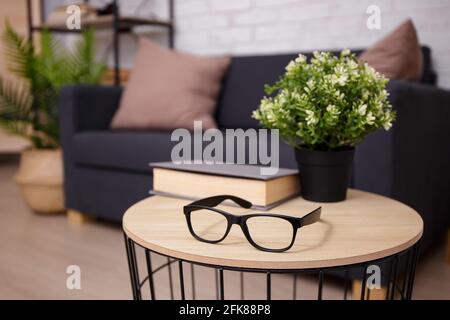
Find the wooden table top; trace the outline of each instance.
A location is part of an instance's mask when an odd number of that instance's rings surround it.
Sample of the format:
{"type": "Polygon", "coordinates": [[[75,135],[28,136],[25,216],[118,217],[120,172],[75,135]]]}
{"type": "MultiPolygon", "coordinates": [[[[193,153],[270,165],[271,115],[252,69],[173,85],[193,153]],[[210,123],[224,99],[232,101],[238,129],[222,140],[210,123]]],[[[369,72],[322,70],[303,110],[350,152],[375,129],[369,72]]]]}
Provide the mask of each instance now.
{"type": "MultiPolygon", "coordinates": [[[[187,200],[155,196],[142,200],[128,209],[123,218],[123,228],[128,237],[144,247],[156,252],[180,259],[207,264],[231,267],[266,269],[299,269],[331,267],[366,262],[389,256],[407,249],[420,239],[423,231],[423,221],[417,212],[403,203],[371,193],[349,189],[346,201],[334,203],[321,203],[311,202],[299,197],[268,211],[300,217],[322,205],[321,221],[299,229],[294,246],[288,251],[281,253],[275,253],[259,251],[248,243],[239,226],[234,225],[226,239],[218,244],[209,244],[195,240],[188,230],[182,207],[191,201],[187,200]]],[[[229,206],[219,206],[228,212],[248,214],[255,211],[229,206]]],[[[268,223],[266,234],[274,233],[268,223]]]]}

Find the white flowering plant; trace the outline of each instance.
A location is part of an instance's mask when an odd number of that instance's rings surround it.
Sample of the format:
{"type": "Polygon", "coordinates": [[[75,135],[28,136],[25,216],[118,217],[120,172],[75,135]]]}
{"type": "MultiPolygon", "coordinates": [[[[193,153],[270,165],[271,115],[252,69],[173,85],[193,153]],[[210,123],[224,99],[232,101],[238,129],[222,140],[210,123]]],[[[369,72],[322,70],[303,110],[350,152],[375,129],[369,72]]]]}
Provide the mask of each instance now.
{"type": "Polygon", "coordinates": [[[315,52],[309,64],[305,56],[301,55],[287,65],[285,74],[273,85],[266,85],[265,91],[268,96],[263,98],[258,109],[254,111],[253,115],[265,128],[278,129],[284,140],[295,147],[316,150],[340,150],[355,146],[369,133],[379,128],[390,129],[395,118],[395,114],[388,100],[388,93],[385,89],[388,79],[376,71],[366,63],[360,63],[352,52],[346,48],[338,57],[328,52],[315,52]]]}

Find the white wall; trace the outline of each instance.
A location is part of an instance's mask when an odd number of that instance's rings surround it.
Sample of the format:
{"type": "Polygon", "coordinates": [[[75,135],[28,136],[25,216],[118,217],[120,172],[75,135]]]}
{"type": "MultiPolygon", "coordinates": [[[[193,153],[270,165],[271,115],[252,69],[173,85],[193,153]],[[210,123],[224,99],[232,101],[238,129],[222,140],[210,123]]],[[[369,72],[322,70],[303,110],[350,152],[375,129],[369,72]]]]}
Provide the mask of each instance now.
{"type": "MultiPolygon", "coordinates": [[[[201,54],[235,54],[239,55],[307,51],[316,49],[355,48],[368,47],[410,16],[416,25],[421,43],[429,45],[432,49],[434,67],[438,74],[440,86],[450,88],[450,0],[175,0],[176,30],[176,47],[181,50],[201,54]],[[366,27],[367,7],[373,3],[381,8],[381,30],[370,30],[366,27]]],[[[130,67],[136,42],[132,37],[124,37],[122,42],[123,64],[130,67]]],[[[149,5],[139,10],[140,15],[152,10],[164,17],[166,10],[166,0],[151,0],[149,5]]],[[[122,14],[135,14],[141,0],[121,0],[122,14]]],[[[107,34],[102,37],[106,43],[110,38],[107,34]]],[[[162,34],[157,34],[160,42],[163,38],[162,34]]],[[[95,0],[100,3],[105,1],[95,0]]]]}
{"type": "Polygon", "coordinates": [[[308,51],[313,49],[358,48],[369,46],[404,20],[411,16],[417,28],[420,42],[429,45],[432,49],[434,66],[438,73],[440,86],[450,88],[450,0],[269,0],[177,0],[176,5],[176,16],[177,30],[176,45],[179,49],[191,52],[211,54],[220,53],[243,54],[308,51]],[[378,5],[381,10],[381,30],[369,30],[366,26],[367,15],[366,10],[370,4],[378,5]]]}

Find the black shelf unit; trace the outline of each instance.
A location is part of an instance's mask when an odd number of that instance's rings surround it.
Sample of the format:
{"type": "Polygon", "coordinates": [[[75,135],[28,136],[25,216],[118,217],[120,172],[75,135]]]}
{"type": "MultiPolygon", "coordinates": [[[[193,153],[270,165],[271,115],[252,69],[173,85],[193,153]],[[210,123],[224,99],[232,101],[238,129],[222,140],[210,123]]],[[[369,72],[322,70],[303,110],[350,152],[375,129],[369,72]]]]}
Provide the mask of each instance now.
{"type": "MultiPolygon", "coordinates": [[[[168,40],[170,49],[174,47],[174,0],[168,0],[168,20],[153,19],[149,19],[137,17],[121,17],[119,14],[119,4],[117,0],[112,0],[113,10],[113,14],[108,16],[100,16],[93,20],[87,21],[82,26],[82,30],[72,29],[72,30],[63,25],[48,25],[45,23],[44,0],[40,0],[39,11],[39,20],[37,26],[33,22],[33,9],[32,0],[26,0],[28,29],[29,40],[32,41],[34,32],[40,32],[45,29],[57,33],[79,33],[84,29],[92,27],[97,30],[113,29],[113,37],[112,41],[113,45],[114,75],[114,85],[120,85],[120,52],[119,39],[120,33],[124,33],[131,32],[134,26],[156,26],[166,28],[168,32],[168,40]]],[[[88,0],[84,0],[83,3],[88,3],[88,0]]]]}

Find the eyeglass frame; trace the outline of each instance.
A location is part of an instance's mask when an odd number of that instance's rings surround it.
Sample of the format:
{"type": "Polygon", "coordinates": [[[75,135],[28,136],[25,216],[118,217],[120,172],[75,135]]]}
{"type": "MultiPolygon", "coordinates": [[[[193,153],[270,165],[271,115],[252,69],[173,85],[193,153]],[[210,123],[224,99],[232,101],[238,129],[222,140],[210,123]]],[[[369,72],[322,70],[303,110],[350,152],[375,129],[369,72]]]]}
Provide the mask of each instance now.
{"type": "Polygon", "coordinates": [[[188,226],[189,231],[194,238],[202,242],[213,244],[216,244],[224,240],[228,235],[233,225],[236,224],[240,226],[248,242],[257,249],[266,252],[283,252],[289,250],[293,245],[295,241],[298,229],[305,226],[312,224],[319,221],[321,216],[321,206],[315,209],[302,217],[294,217],[282,214],[262,213],[255,213],[243,215],[236,215],[214,207],[225,201],[231,200],[241,207],[248,209],[252,207],[252,203],[248,201],[238,197],[230,195],[219,195],[201,199],[184,206],[183,210],[188,226]],[[293,234],[291,242],[287,247],[278,249],[265,248],[257,244],[252,238],[247,225],[247,220],[254,217],[271,217],[284,219],[290,223],[293,228],[293,234]],[[202,209],[211,210],[224,216],[227,220],[227,228],[222,238],[215,240],[204,239],[197,235],[192,227],[191,216],[191,212],[202,209]]]}

